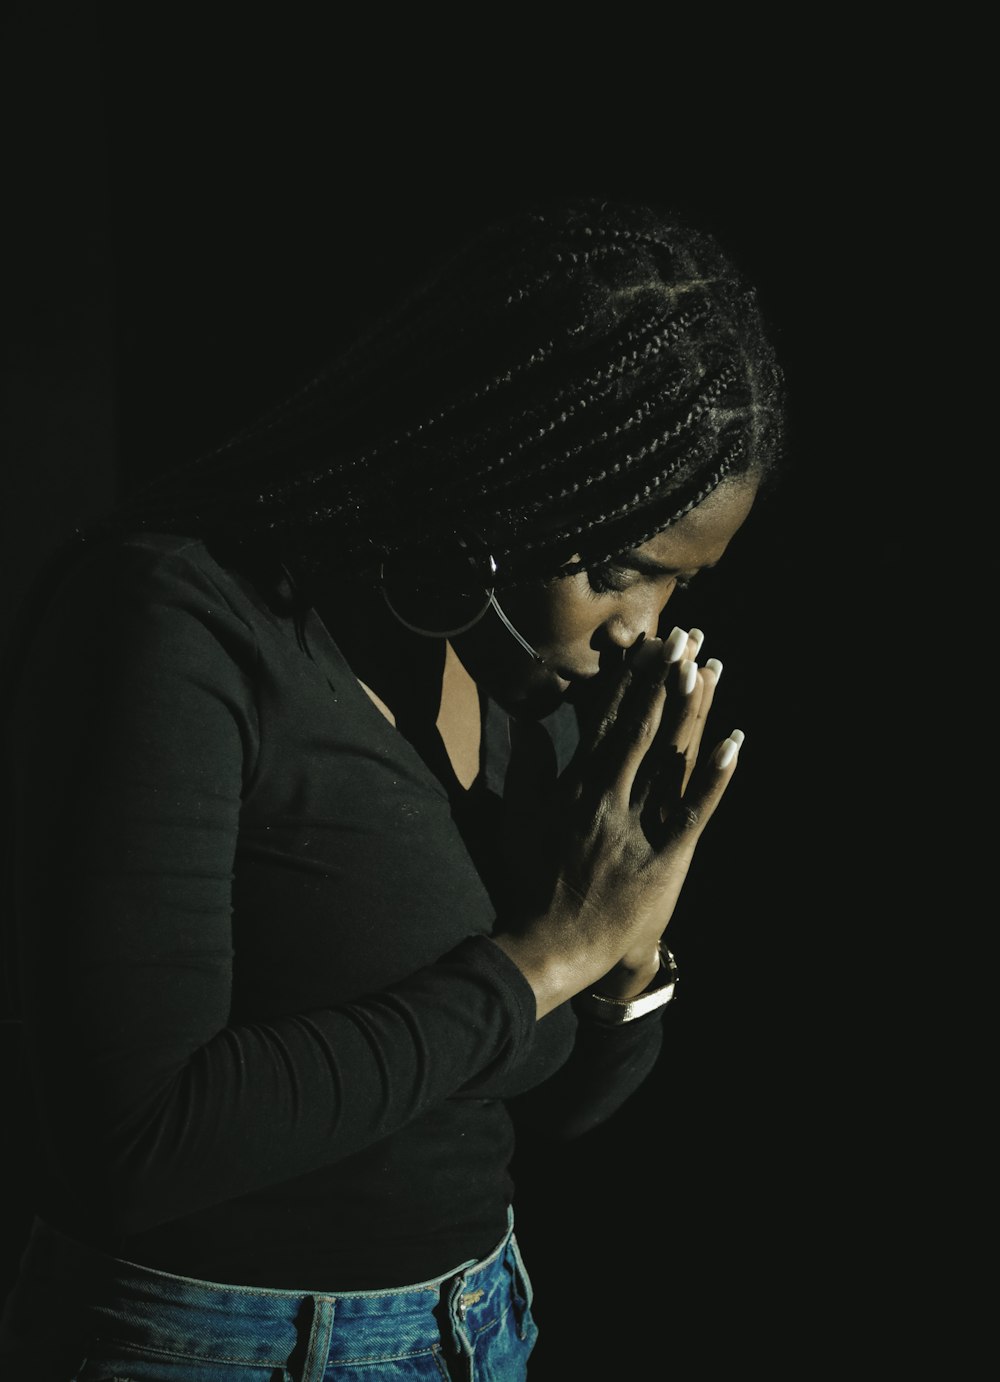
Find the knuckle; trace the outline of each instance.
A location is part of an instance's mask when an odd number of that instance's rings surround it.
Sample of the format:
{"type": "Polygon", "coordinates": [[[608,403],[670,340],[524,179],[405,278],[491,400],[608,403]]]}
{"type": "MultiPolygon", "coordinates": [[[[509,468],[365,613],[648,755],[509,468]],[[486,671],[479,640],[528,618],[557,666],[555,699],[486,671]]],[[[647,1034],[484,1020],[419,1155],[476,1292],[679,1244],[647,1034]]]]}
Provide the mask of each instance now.
{"type": "Polygon", "coordinates": [[[636,740],[641,741],[652,739],[656,732],[656,726],[652,718],[649,714],[642,714],[635,720],[633,728],[633,734],[636,740]]]}
{"type": "Polygon", "coordinates": [[[617,717],[613,710],[607,710],[597,720],[595,729],[596,737],[600,740],[604,739],[610,732],[616,723],[617,717]]]}
{"type": "Polygon", "coordinates": [[[620,814],[614,801],[606,796],[602,796],[596,805],[589,823],[595,834],[606,840],[613,842],[619,837],[622,829],[620,814]]]}

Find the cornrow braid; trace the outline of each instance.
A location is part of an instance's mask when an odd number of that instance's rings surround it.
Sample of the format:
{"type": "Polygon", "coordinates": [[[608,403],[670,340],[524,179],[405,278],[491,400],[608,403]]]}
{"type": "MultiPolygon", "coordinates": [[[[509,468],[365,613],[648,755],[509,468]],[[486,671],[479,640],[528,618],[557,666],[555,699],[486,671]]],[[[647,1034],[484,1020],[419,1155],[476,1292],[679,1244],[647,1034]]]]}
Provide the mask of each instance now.
{"type": "Polygon", "coordinates": [[[500,585],[558,573],[570,541],[587,550],[582,562],[610,560],[679,519],[724,480],[752,470],[764,476],[783,454],[783,379],[754,293],[713,238],[652,207],[588,198],[535,207],[481,230],[438,260],[397,306],[382,312],[354,344],[252,423],[203,456],[162,476],[86,531],[85,541],[134,529],[185,532],[232,548],[266,546],[302,570],[370,577],[383,559],[441,542],[462,527],[481,532],[500,562],[500,585]]]}
{"type": "MultiPolygon", "coordinates": [[[[677,507],[671,507],[669,520],[659,516],[652,505],[644,507],[650,525],[644,530],[628,526],[627,537],[616,537],[617,525],[622,519],[629,520],[637,507],[647,501],[650,491],[648,486],[621,502],[616,509],[603,512],[555,531],[530,544],[536,554],[526,564],[525,576],[509,585],[517,585],[544,575],[570,576],[589,567],[605,565],[633,547],[642,545],[703,502],[720,484],[740,472],[739,462],[743,459],[745,443],[739,438],[719,460],[717,468],[707,476],[702,476],[699,486],[677,507]],[[583,555],[575,561],[558,560],[568,547],[583,549],[583,555]],[[553,561],[559,561],[558,571],[551,573],[553,561]],[[607,544],[604,548],[595,545],[602,540],[607,544]]],[[[510,555],[501,550],[501,559],[510,555]]]]}
{"type": "MultiPolygon", "coordinates": [[[[554,394],[549,401],[556,411],[529,436],[509,451],[486,463],[480,472],[484,480],[493,471],[504,466],[555,427],[576,418],[585,407],[593,408],[607,398],[623,373],[641,359],[647,359],[662,350],[668,338],[667,327],[674,326],[673,321],[665,324],[658,315],[634,333],[630,332],[628,343],[632,348],[596,373],[554,394]],[[642,345],[634,343],[653,328],[660,328],[642,345]]],[[[677,385],[672,381],[659,395],[664,399],[671,390],[676,391],[677,385]]],[[[517,421],[538,416],[534,409],[527,409],[517,421]]],[[[501,488],[510,483],[506,477],[498,482],[501,488]]],[[[676,339],[681,327],[671,335],[676,339]]],[[[487,485],[486,494],[493,490],[487,485]]],[[[569,455],[578,454],[574,449],[569,455]]]]}
{"type": "MultiPolygon", "coordinates": [[[[586,378],[561,388],[547,399],[551,407],[562,411],[553,413],[552,422],[565,420],[564,414],[573,408],[595,402],[598,395],[614,384],[617,377],[639,358],[639,350],[649,354],[661,348],[668,328],[674,323],[665,321],[661,311],[636,328],[623,333],[622,348],[630,347],[626,352],[586,378]],[[646,334],[659,329],[659,333],[643,346],[636,344],[646,334]],[[587,398],[587,390],[594,391],[594,397],[587,398]]],[[[471,405],[511,380],[518,370],[541,363],[553,354],[555,342],[549,341],[547,346],[523,363],[514,366],[501,381],[488,381],[481,390],[464,401],[471,405]]],[[[515,447],[511,451],[487,463],[482,470],[483,475],[503,464],[521,448],[515,447]]],[[[536,417],[536,406],[529,406],[510,421],[514,424],[536,417]]],[[[446,416],[444,411],[435,418],[428,420],[428,426],[446,416]]],[[[460,405],[454,402],[447,411],[454,412],[460,405]]],[[[408,433],[408,439],[416,433],[408,433]]]]}
{"type": "MultiPolygon", "coordinates": [[[[711,407],[712,402],[724,386],[725,378],[721,376],[711,382],[691,406],[685,417],[672,422],[659,434],[633,452],[619,453],[616,460],[599,470],[585,473],[582,479],[566,488],[541,494],[542,504],[554,504],[590,486],[598,485],[652,454],[669,441],[683,437],[711,407]]],[[[612,441],[637,428],[644,422],[662,418],[656,407],[678,395],[678,381],[672,381],[653,397],[642,401],[634,411],[607,430],[592,436],[565,452],[540,463],[536,469],[538,474],[575,463],[589,448],[600,447],[608,454],[612,441]]]]}

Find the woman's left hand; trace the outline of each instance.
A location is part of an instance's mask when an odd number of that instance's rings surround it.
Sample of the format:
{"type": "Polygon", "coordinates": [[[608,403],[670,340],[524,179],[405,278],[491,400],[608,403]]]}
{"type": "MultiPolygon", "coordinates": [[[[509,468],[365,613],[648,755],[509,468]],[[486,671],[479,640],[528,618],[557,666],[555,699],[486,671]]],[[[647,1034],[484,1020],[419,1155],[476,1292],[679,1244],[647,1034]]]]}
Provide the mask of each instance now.
{"type": "MultiPolygon", "coordinates": [[[[504,792],[504,844],[507,886],[522,901],[544,908],[553,840],[558,830],[559,782],[553,746],[545,727],[535,722],[511,721],[511,756],[504,792]]],[[[673,663],[664,688],[665,704],[656,738],[636,777],[632,801],[659,823],[681,802],[695,767],[722,666],[714,657],[700,667],[696,660],[704,639],[700,630],[675,630],[671,636],[677,640],[679,654],[673,663]]],[[[666,918],[643,933],[594,989],[613,997],[629,998],[643,991],[660,969],[659,945],[666,925],[666,918]]],[[[582,737],[596,736],[621,683],[611,675],[595,677],[575,703],[582,737]]]]}

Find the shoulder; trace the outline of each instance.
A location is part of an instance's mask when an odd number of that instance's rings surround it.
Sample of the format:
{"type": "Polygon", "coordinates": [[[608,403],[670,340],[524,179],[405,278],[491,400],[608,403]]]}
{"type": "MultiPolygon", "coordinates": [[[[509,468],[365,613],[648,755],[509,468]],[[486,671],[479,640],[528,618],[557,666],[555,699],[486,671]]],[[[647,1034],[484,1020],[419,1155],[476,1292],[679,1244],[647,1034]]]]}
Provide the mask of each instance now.
{"type": "Polygon", "coordinates": [[[267,616],[269,603],[247,571],[261,565],[259,560],[247,556],[242,563],[220,551],[203,538],[183,534],[135,531],[81,543],[62,575],[49,606],[50,615],[71,611],[78,617],[87,611],[99,622],[161,608],[184,610],[197,618],[241,624],[251,631],[260,618],[267,616]]]}
{"type": "Polygon", "coordinates": [[[166,594],[187,590],[214,591],[224,600],[231,600],[234,589],[224,567],[215,559],[204,539],[180,534],[137,531],[82,544],[79,563],[73,581],[117,587],[124,593],[166,594]]]}
{"type": "Polygon", "coordinates": [[[27,666],[39,662],[45,667],[58,662],[101,664],[120,673],[126,666],[162,664],[206,671],[234,662],[248,673],[258,657],[255,623],[261,616],[249,594],[214,556],[202,539],[181,534],[131,532],[82,542],[69,552],[43,605],[34,612],[27,641],[27,666]]]}

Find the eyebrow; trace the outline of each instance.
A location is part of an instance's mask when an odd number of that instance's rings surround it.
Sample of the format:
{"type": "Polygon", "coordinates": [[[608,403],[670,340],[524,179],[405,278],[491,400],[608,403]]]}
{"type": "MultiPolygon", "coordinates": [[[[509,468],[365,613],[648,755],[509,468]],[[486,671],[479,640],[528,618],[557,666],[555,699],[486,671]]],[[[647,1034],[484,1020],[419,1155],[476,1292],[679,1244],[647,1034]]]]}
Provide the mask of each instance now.
{"type": "MultiPolygon", "coordinates": [[[[634,570],[642,574],[675,576],[690,568],[665,566],[642,556],[626,554],[616,560],[614,564],[625,568],[634,570]]],[[[692,569],[696,571],[711,569],[717,564],[713,562],[692,569]]]]}

